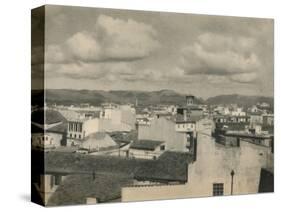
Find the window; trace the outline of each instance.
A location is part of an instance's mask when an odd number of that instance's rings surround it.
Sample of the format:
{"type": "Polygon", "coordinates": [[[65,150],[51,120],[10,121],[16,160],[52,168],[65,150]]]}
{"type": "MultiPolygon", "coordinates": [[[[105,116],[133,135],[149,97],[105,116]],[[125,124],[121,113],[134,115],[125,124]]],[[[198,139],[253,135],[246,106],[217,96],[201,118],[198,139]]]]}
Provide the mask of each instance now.
{"type": "Polygon", "coordinates": [[[59,175],[55,175],[55,180],[54,184],[56,185],[60,185],[62,180],[62,177],[59,175]]]}
{"type": "Polygon", "coordinates": [[[237,147],[240,147],[240,138],[237,138],[237,147]]]}
{"type": "Polygon", "coordinates": [[[214,183],[213,186],[213,196],[223,196],[224,194],[224,184],[222,183],[214,183]]]}
{"type": "Polygon", "coordinates": [[[160,150],[162,151],[165,150],[165,145],[161,145],[163,146],[160,146],[160,150]]]}
{"type": "Polygon", "coordinates": [[[72,135],[70,132],[70,137],[71,139],[72,135]]]}
{"type": "Polygon", "coordinates": [[[81,139],[81,135],[79,133],[79,139],[81,139]]]}
{"type": "Polygon", "coordinates": [[[54,188],[53,187],[55,184],[55,176],[51,175],[50,176],[50,188],[54,188]]]}

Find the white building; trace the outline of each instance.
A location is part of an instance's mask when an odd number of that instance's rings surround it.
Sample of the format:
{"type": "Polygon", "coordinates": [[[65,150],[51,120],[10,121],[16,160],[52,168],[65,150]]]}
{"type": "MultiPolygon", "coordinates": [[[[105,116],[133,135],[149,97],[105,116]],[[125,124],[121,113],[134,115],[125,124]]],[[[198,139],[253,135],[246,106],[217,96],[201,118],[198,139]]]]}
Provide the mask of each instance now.
{"type": "Polygon", "coordinates": [[[121,105],[119,106],[110,106],[104,107],[100,114],[100,130],[109,131],[107,132],[118,131],[130,131],[134,129],[135,129],[136,119],[136,112],[134,108],[130,105],[121,105]]]}
{"type": "Polygon", "coordinates": [[[152,159],[154,160],[158,158],[165,150],[165,143],[164,141],[150,140],[136,140],[138,141],[134,141],[130,146],[129,151],[129,157],[135,158],[148,159],[152,159]]]}
{"type": "Polygon", "coordinates": [[[99,131],[99,119],[95,118],[91,119],[84,118],[82,119],[78,119],[69,121],[68,123],[67,140],[67,144],[68,146],[73,145],[79,145],[82,141],[84,139],[89,135],[91,134],[99,131]]]}

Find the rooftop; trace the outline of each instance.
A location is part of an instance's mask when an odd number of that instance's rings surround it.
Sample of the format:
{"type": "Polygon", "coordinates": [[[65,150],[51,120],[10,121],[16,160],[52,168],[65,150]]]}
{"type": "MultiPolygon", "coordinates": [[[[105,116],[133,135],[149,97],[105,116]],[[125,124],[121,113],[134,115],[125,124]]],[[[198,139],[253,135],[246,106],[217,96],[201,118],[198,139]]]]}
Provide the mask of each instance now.
{"type": "Polygon", "coordinates": [[[121,197],[121,187],[125,186],[132,185],[133,179],[161,182],[178,181],[183,182],[187,182],[187,165],[192,159],[188,153],[174,152],[165,152],[156,160],[150,161],[143,159],[136,159],[113,156],[82,155],[68,152],[55,152],[53,151],[43,154],[37,151],[32,151],[32,171],[36,173],[59,174],[67,175],[65,180],[63,182],[57,189],[53,196],[49,200],[48,205],[52,206],[56,205],[85,204],[85,199],[88,197],[95,197],[100,202],[112,201],[121,197]],[[42,167],[42,161],[44,161],[45,167],[42,167]],[[95,178],[92,177],[94,172],[95,178]]]}
{"type": "Polygon", "coordinates": [[[85,155],[68,152],[62,152],[52,151],[48,152],[43,155],[42,152],[33,150],[32,155],[35,160],[33,160],[33,170],[40,173],[50,173],[73,174],[92,174],[94,170],[97,173],[105,173],[122,174],[132,178],[137,177],[144,177],[147,179],[154,179],[172,181],[185,181],[187,176],[186,165],[192,160],[188,153],[174,152],[165,151],[157,160],[151,160],[128,158],[115,156],[95,155],[85,155]],[[42,167],[42,159],[45,163],[45,167],[42,167]]]}
{"type": "Polygon", "coordinates": [[[58,112],[58,111],[47,109],[48,110],[40,109],[33,112],[32,111],[31,117],[31,121],[35,123],[43,125],[46,124],[52,124],[62,122],[66,122],[66,120],[63,115],[58,112]]]}
{"type": "Polygon", "coordinates": [[[133,142],[130,147],[131,149],[148,150],[155,150],[155,148],[159,146],[163,143],[164,143],[164,141],[150,140],[137,140],[133,142]]]}
{"type": "Polygon", "coordinates": [[[122,132],[118,131],[114,132],[110,132],[109,134],[115,142],[120,143],[125,143],[127,144],[131,142],[132,141],[136,141],[137,139],[137,131],[135,130],[133,130],[129,132],[122,132]]]}
{"type": "Polygon", "coordinates": [[[121,187],[129,183],[133,180],[125,176],[119,175],[112,175],[100,173],[97,173],[93,179],[93,174],[75,174],[66,176],[66,178],[51,197],[48,202],[48,206],[70,205],[79,204],[86,204],[86,198],[91,197],[96,198],[98,202],[106,202],[111,201],[117,199],[121,197],[121,187]]]}
{"type": "Polygon", "coordinates": [[[116,149],[118,145],[117,144],[109,135],[104,132],[97,132],[91,134],[85,138],[83,143],[81,144],[80,149],[82,149],[92,151],[98,151],[109,148],[110,147],[116,147],[116,149]]]}
{"type": "Polygon", "coordinates": [[[245,132],[237,131],[227,131],[225,134],[225,136],[233,136],[237,137],[250,138],[265,139],[271,138],[272,135],[270,134],[254,134],[249,132],[243,131],[245,132]]]}
{"type": "Polygon", "coordinates": [[[66,133],[67,127],[67,122],[65,118],[58,112],[53,110],[46,110],[46,124],[49,124],[49,127],[46,128],[44,125],[44,111],[42,110],[38,111],[36,111],[31,114],[31,119],[33,123],[31,125],[31,132],[34,133],[44,133],[44,129],[47,132],[62,133],[66,133]]]}
{"type": "Polygon", "coordinates": [[[147,164],[141,168],[137,170],[134,176],[137,180],[147,180],[160,182],[165,181],[179,181],[186,182],[187,180],[187,176],[188,168],[187,164],[191,162],[192,161],[192,157],[187,153],[179,152],[174,152],[166,151],[156,160],[150,161],[146,161],[147,164]]]}

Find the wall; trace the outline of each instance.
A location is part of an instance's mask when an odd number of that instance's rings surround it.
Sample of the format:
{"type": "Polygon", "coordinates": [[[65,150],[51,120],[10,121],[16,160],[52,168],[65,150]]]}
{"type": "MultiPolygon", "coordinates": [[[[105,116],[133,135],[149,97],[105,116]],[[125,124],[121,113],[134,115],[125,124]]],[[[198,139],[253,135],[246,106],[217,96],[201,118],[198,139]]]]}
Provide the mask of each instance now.
{"type": "Polygon", "coordinates": [[[127,187],[123,187],[121,191],[121,198],[122,202],[136,201],[151,200],[171,199],[182,198],[186,197],[186,190],[187,186],[185,185],[155,185],[149,186],[145,185],[147,186],[127,187]]]}
{"type": "Polygon", "coordinates": [[[134,187],[126,187],[122,189],[122,201],[135,201],[146,200],[167,199],[178,198],[195,197],[212,196],[213,183],[224,183],[224,195],[231,195],[231,171],[234,170],[233,187],[233,194],[244,194],[257,193],[259,185],[260,173],[262,167],[268,167],[269,148],[259,146],[246,142],[241,142],[239,147],[232,147],[227,148],[222,145],[215,143],[213,139],[210,136],[211,132],[210,129],[204,129],[204,127],[200,126],[201,133],[198,134],[197,159],[193,164],[189,164],[188,169],[188,183],[181,185],[166,185],[156,186],[134,187]]]}
{"type": "Polygon", "coordinates": [[[260,115],[250,115],[250,123],[257,124],[262,124],[262,116],[260,115]]]}
{"type": "Polygon", "coordinates": [[[139,158],[146,159],[156,159],[164,152],[160,150],[160,146],[158,147],[153,151],[146,150],[130,149],[129,150],[129,157],[139,158]]]}
{"type": "Polygon", "coordinates": [[[125,105],[121,105],[120,108],[105,108],[104,111],[104,115],[101,116],[99,130],[102,131],[130,131],[134,129],[135,129],[136,120],[136,116],[135,111],[131,106],[125,105]]]}
{"type": "Polygon", "coordinates": [[[147,139],[165,141],[166,146],[166,150],[178,151],[182,151],[186,150],[186,137],[185,133],[180,133],[175,131],[175,123],[162,117],[158,118],[154,118],[151,122],[151,126],[145,126],[141,125],[139,126],[138,135],[138,139],[147,139]]]}
{"type": "Polygon", "coordinates": [[[126,131],[128,132],[132,130],[133,129],[130,125],[123,123],[115,124],[117,123],[112,123],[111,119],[99,119],[99,131],[105,131],[109,132],[120,131],[126,131]]]}
{"type": "Polygon", "coordinates": [[[127,124],[133,128],[133,129],[135,128],[136,120],[136,116],[135,109],[134,109],[130,107],[124,107],[124,105],[121,109],[121,122],[125,124],[127,124]]]}
{"type": "Polygon", "coordinates": [[[83,127],[82,131],[85,132],[85,137],[88,136],[88,135],[99,131],[99,119],[95,118],[94,119],[90,119],[86,121],[83,123],[83,127]]]}
{"type": "Polygon", "coordinates": [[[246,142],[240,141],[240,147],[232,147],[227,148],[219,144],[216,144],[209,136],[205,135],[199,134],[197,152],[197,161],[189,166],[188,185],[189,188],[187,192],[187,196],[208,196],[212,195],[212,183],[224,183],[225,192],[226,196],[230,194],[231,182],[231,177],[230,173],[233,169],[235,173],[234,177],[233,194],[240,194],[257,193],[258,191],[259,178],[261,167],[266,167],[267,156],[266,156],[269,150],[270,149],[246,142]]]}
{"type": "Polygon", "coordinates": [[[203,117],[203,110],[191,110],[190,113],[190,118],[192,118],[199,119],[203,117]]]}
{"type": "Polygon", "coordinates": [[[45,134],[41,133],[33,133],[32,136],[32,146],[35,147],[44,148],[57,147],[61,146],[61,141],[63,137],[62,134],[47,132],[45,134]],[[43,137],[45,137],[44,139],[43,141],[43,137]]]}
{"type": "Polygon", "coordinates": [[[36,183],[35,186],[37,189],[45,205],[49,202],[48,201],[52,195],[56,190],[58,187],[58,186],[54,184],[54,176],[45,174],[46,175],[40,175],[40,182],[36,183]]]}

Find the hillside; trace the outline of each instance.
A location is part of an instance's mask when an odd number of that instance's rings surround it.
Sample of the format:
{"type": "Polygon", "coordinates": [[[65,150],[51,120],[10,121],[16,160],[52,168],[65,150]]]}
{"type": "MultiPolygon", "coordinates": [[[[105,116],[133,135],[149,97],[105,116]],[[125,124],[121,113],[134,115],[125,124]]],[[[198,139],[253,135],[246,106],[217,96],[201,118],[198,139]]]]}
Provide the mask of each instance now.
{"type": "MultiPolygon", "coordinates": [[[[102,103],[108,102],[112,102],[122,104],[135,104],[137,98],[138,105],[143,106],[153,105],[160,104],[168,104],[185,105],[185,95],[176,92],[171,90],[165,90],[146,92],[148,91],[130,91],[116,90],[112,91],[90,90],[81,90],[59,89],[47,89],[46,92],[46,99],[47,103],[52,103],[68,105],[76,104],[87,103],[98,106],[102,103]]],[[[205,101],[201,99],[195,99],[195,103],[202,103],[205,101]]]]}
{"type": "Polygon", "coordinates": [[[263,102],[269,103],[272,107],[273,105],[273,97],[254,96],[247,96],[235,94],[231,94],[233,95],[221,95],[213,97],[208,98],[206,101],[207,104],[214,105],[223,104],[221,105],[233,104],[237,104],[241,106],[248,107],[249,107],[260,102],[260,103],[263,102]]]}
{"type": "MultiPolygon", "coordinates": [[[[185,95],[176,92],[171,90],[149,91],[132,91],[116,90],[112,91],[92,90],[82,90],[60,89],[47,89],[46,92],[46,100],[48,104],[56,103],[57,104],[72,105],[84,103],[88,103],[92,105],[98,106],[103,103],[108,102],[123,104],[129,104],[127,103],[135,104],[137,98],[139,106],[144,106],[160,104],[166,104],[185,105],[185,95]]],[[[249,96],[234,94],[232,95],[222,95],[211,97],[206,100],[200,98],[196,98],[195,103],[207,104],[211,105],[226,104],[237,104],[243,106],[248,107],[255,104],[259,102],[268,102],[272,107],[273,103],[273,97],[249,96]]],[[[32,91],[34,103],[38,102],[40,96],[42,96],[42,91],[36,90],[32,91]]]]}

